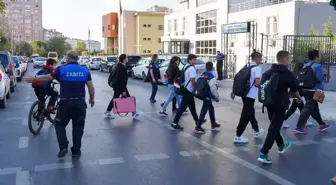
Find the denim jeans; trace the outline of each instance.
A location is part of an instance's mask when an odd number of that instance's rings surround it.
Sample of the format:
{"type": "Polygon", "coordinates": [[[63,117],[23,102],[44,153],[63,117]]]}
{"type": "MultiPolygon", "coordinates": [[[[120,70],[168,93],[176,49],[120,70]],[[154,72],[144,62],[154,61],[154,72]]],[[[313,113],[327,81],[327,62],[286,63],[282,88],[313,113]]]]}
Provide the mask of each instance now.
{"type": "Polygon", "coordinates": [[[176,97],[178,105],[180,105],[181,100],[180,96],[176,94],[174,90],[174,86],[173,84],[169,84],[168,87],[170,91],[168,98],[165,102],[163,106],[163,110],[166,111],[166,109],[169,104],[173,99],[175,97],[176,97]]]}

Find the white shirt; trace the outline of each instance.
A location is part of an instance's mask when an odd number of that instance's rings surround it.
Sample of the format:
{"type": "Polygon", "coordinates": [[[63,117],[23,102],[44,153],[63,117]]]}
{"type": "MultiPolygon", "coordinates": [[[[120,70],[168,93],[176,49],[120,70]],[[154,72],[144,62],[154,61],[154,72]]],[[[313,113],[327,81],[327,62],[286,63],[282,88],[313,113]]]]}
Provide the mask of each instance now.
{"type": "MultiPolygon", "coordinates": [[[[193,92],[194,88],[192,85],[192,84],[191,80],[190,82],[188,81],[192,78],[195,78],[196,79],[197,74],[196,70],[194,66],[192,66],[188,68],[185,72],[185,79],[184,86],[187,86],[185,87],[187,88],[189,92],[193,92]],[[187,85],[188,82],[188,86],[185,85],[187,85]]],[[[190,64],[187,64],[183,69],[183,70],[187,68],[190,64]]]]}
{"type": "MultiPolygon", "coordinates": [[[[261,68],[258,66],[257,66],[255,62],[250,62],[250,66],[256,66],[251,69],[251,73],[250,82],[251,87],[247,95],[247,97],[254,99],[256,99],[258,92],[258,88],[254,85],[255,83],[255,79],[259,78],[260,79],[261,79],[262,71],[261,73],[261,68]]],[[[247,65],[248,67],[248,64],[247,65]]]]}

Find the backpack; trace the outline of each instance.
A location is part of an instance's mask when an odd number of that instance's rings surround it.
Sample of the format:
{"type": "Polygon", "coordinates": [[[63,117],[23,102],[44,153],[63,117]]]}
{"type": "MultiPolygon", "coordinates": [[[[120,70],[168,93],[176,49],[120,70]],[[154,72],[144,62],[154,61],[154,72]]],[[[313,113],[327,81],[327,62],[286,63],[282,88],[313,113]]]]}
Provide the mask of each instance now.
{"type": "Polygon", "coordinates": [[[208,83],[209,79],[209,76],[203,74],[202,76],[197,79],[193,93],[195,97],[201,100],[203,100],[207,97],[208,97],[210,89],[210,87],[208,83]]]}
{"type": "Polygon", "coordinates": [[[112,88],[114,88],[117,80],[117,65],[119,64],[116,64],[112,66],[112,69],[110,74],[108,78],[108,85],[112,88]]]}
{"type": "Polygon", "coordinates": [[[312,65],[307,66],[301,70],[299,71],[298,78],[298,83],[300,88],[307,89],[314,89],[316,87],[317,83],[317,79],[314,68],[311,66],[314,64],[310,64],[312,65]]]}
{"type": "Polygon", "coordinates": [[[264,73],[261,80],[260,86],[258,90],[258,96],[259,102],[263,103],[264,106],[267,106],[274,105],[277,97],[277,91],[280,77],[280,73],[273,73],[273,74],[269,76],[269,74],[265,73],[264,73]]]}
{"type": "Polygon", "coordinates": [[[185,80],[185,73],[189,67],[193,66],[192,65],[188,65],[188,66],[183,68],[176,77],[174,81],[174,90],[176,94],[181,95],[187,91],[186,87],[189,85],[190,81],[190,80],[186,83],[188,84],[184,84],[185,80]]]}
{"type": "MultiPolygon", "coordinates": [[[[48,88],[46,87],[50,86],[50,82],[33,82],[32,85],[33,88],[48,88]]],[[[47,75],[50,74],[50,70],[46,69],[42,69],[36,73],[35,77],[43,75],[47,75]]]]}
{"type": "Polygon", "coordinates": [[[251,70],[252,68],[256,67],[256,65],[248,67],[247,65],[243,68],[235,75],[233,83],[233,88],[232,93],[237,96],[242,97],[246,97],[249,91],[254,84],[250,84],[251,70]]]}

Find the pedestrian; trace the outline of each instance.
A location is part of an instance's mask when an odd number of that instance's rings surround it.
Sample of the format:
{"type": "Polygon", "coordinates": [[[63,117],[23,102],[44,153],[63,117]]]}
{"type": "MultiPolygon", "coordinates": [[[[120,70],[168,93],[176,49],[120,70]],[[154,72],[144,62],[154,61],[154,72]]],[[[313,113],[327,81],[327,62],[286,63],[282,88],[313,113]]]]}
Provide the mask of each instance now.
{"type": "Polygon", "coordinates": [[[303,68],[298,78],[299,82],[299,85],[302,89],[302,93],[306,101],[303,109],[299,117],[296,128],[293,132],[300,134],[307,134],[307,131],[305,129],[306,123],[310,116],[317,121],[320,126],[319,129],[321,132],[326,130],[330,128],[330,125],[325,123],[322,119],[320,112],[318,103],[314,96],[324,96],[324,84],[326,77],[323,67],[319,62],[319,50],[312,50],[308,52],[308,56],[309,60],[307,64],[303,68]]]}
{"type": "MultiPolygon", "coordinates": [[[[127,88],[128,79],[128,75],[126,65],[128,59],[127,58],[126,54],[121,54],[119,57],[118,62],[115,67],[115,71],[112,71],[112,73],[115,73],[115,76],[113,80],[114,84],[113,85],[114,94],[104,114],[108,118],[114,119],[116,117],[115,116],[111,114],[111,112],[113,108],[113,99],[118,98],[122,97],[121,96],[125,97],[129,97],[130,95],[127,88]]],[[[132,112],[133,119],[134,118],[140,115],[139,114],[135,112],[133,114],[132,112]]]]}
{"type": "MultiPolygon", "coordinates": [[[[175,96],[172,101],[172,112],[176,112],[178,110],[177,105],[177,100],[175,96]]],[[[161,102],[161,106],[162,108],[165,103],[164,101],[162,104],[161,102]]]]}
{"type": "Polygon", "coordinates": [[[258,91],[258,86],[260,85],[260,81],[262,73],[261,74],[261,69],[259,66],[262,62],[262,54],[258,52],[254,51],[251,55],[252,62],[250,62],[245,66],[250,68],[250,72],[249,83],[251,84],[247,94],[245,97],[242,97],[243,106],[240,119],[236,131],[236,135],[233,140],[234,143],[247,143],[250,141],[242,135],[244,132],[249,122],[251,122],[252,127],[254,131],[254,138],[259,138],[263,135],[264,131],[263,129],[259,129],[258,123],[255,117],[255,110],[254,105],[255,101],[258,91]]]}
{"type": "Polygon", "coordinates": [[[195,129],[195,133],[201,133],[202,135],[206,131],[202,128],[202,124],[208,111],[209,111],[209,115],[211,123],[211,127],[213,131],[221,126],[216,122],[214,106],[213,107],[212,101],[220,102],[219,101],[219,94],[217,90],[216,82],[216,78],[214,74],[212,73],[213,67],[213,63],[211,62],[207,62],[206,65],[206,70],[201,76],[201,78],[203,78],[207,79],[208,86],[209,88],[207,94],[207,96],[203,99],[203,103],[198,121],[195,129]]]}
{"type": "Polygon", "coordinates": [[[95,90],[92,82],[91,75],[88,69],[79,65],[78,60],[78,53],[72,51],[67,54],[67,65],[58,66],[51,74],[35,77],[28,77],[23,80],[29,83],[50,81],[54,79],[60,82],[60,97],[59,107],[55,119],[55,128],[60,151],[57,156],[60,158],[65,157],[68,152],[68,147],[69,143],[66,134],[66,127],[71,119],[72,121],[72,127],[73,145],[71,149],[73,157],[79,157],[81,154],[81,142],[84,131],[85,122],[87,105],[85,101],[85,84],[88,88],[90,97],[89,102],[92,108],[94,106],[95,102],[94,98],[95,94],[95,90]]]}
{"type": "Polygon", "coordinates": [[[156,54],[154,54],[151,59],[151,61],[149,65],[149,75],[152,86],[152,92],[149,100],[150,100],[151,103],[156,103],[155,97],[158,89],[158,78],[159,72],[158,55],[156,54]]]}
{"type": "Polygon", "coordinates": [[[177,99],[178,104],[180,104],[180,96],[175,93],[174,85],[174,81],[179,72],[180,72],[179,67],[180,62],[180,58],[176,56],[174,56],[170,61],[168,68],[166,72],[166,76],[168,80],[169,95],[162,108],[162,111],[159,112],[160,116],[161,115],[167,116],[166,109],[170,102],[175,98],[177,99]]]}
{"type": "MultiPolygon", "coordinates": [[[[294,97],[290,106],[285,115],[284,121],[285,119],[285,121],[283,125],[283,128],[289,128],[289,124],[286,123],[288,119],[291,115],[295,113],[296,109],[299,109],[300,113],[301,112],[304,106],[304,98],[302,94],[302,89],[300,88],[298,88],[299,93],[301,97],[300,105],[299,103],[298,105],[296,98],[294,97]]],[[[304,67],[304,63],[302,62],[296,62],[294,68],[293,73],[295,78],[297,79],[298,75],[300,71],[304,67]]],[[[308,120],[307,125],[313,125],[313,123],[309,121],[308,120]]]]}
{"type": "Polygon", "coordinates": [[[225,57],[226,56],[219,51],[217,51],[216,59],[217,61],[217,67],[216,65],[218,77],[217,81],[218,80],[223,80],[223,65],[225,57]]]}
{"type": "Polygon", "coordinates": [[[290,53],[287,51],[279,51],[276,56],[278,64],[273,64],[270,70],[266,71],[262,78],[261,88],[266,88],[263,82],[268,82],[269,88],[267,89],[272,89],[272,91],[267,91],[268,94],[264,97],[269,97],[273,100],[271,104],[266,105],[269,119],[271,123],[270,124],[267,135],[259,156],[258,161],[268,164],[272,163],[272,161],[269,157],[268,154],[275,141],[277,145],[279,153],[284,153],[291,145],[291,141],[289,141],[285,144],[282,137],[280,132],[282,125],[284,121],[286,110],[288,109],[290,102],[288,88],[292,94],[293,93],[295,97],[298,104],[300,104],[301,99],[298,90],[298,85],[297,80],[293,74],[288,68],[290,64],[290,53]]]}
{"type": "Polygon", "coordinates": [[[187,58],[188,62],[188,64],[186,64],[181,72],[182,73],[184,74],[184,83],[180,85],[187,89],[182,93],[182,100],[174,119],[173,123],[171,125],[172,128],[179,130],[183,130],[184,129],[181,125],[180,127],[179,121],[182,115],[186,110],[188,108],[192,115],[196,125],[197,125],[198,120],[198,116],[196,110],[194,97],[192,93],[194,89],[195,86],[197,73],[195,67],[197,56],[193,54],[189,54],[187,58]]]}

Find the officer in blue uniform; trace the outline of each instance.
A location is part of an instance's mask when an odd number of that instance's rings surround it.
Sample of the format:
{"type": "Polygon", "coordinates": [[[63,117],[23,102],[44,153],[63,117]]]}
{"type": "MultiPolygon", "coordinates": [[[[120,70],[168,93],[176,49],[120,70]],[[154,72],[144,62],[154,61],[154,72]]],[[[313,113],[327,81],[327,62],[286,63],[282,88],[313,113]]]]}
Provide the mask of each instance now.
{"type": "Polygon", "coordinates": [[[71,119],[72,120],[73,128],[73,146],[71,149],[73,157],[79,157],[81,154],[81,142],[83,134],[86,115],[86,111],[87,105],[85,101],[85,86],[86,84],[89,90],[90,98],[89,102],[92,108],[94,105],[94,88],[89,70],[82,66],[78,64],[78,56],[76,52],[69,52],[67,55],[67,64],[62,66],[58,66],[51,74],[42,76],[34,77],[30,77],[23,79],[27,82],[49,81],[54,79],[60,82],[60,102],[55,119],[55,128],[60,150],[58,154],[59,158],[65,157],[68,152],[68,142],[66,134],[66,127],[71,119]]]}

